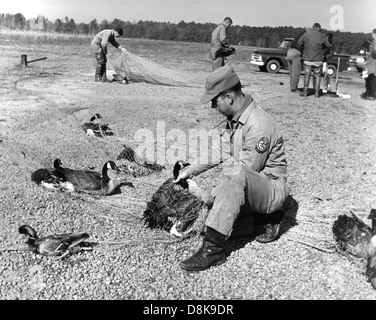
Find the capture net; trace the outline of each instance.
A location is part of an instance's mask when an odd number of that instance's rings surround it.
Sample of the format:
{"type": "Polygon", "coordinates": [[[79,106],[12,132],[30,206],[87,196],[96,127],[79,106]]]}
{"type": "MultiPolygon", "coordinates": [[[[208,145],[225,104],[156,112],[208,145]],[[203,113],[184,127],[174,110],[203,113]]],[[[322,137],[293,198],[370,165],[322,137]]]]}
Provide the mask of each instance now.
{"type": "Polygon", "coordinates": [[[128,81],[139,82],[144,82],[157,85],[180,86],[197,87],[200,82],[195,75],[191,75],[182,71],[177,71],[164,67],[157,63],[126,51],[121,54],[120,65],[113,65],[115,72],[126,78],[128,81]]]}
{"type": "Polygon", "coordinates": [[[169,230],[171,229],[172,225],[175,225],[177,231],[184,235],[191,233],[199,234],[203,231],[208,211],[203,201],[199,200],[198,198],[182,188],[182,187],[172,182],[172,177],[164,182],[154,194],[148,203],[143,215],[144,223],[150,228],[159,228],[169,230]]]}

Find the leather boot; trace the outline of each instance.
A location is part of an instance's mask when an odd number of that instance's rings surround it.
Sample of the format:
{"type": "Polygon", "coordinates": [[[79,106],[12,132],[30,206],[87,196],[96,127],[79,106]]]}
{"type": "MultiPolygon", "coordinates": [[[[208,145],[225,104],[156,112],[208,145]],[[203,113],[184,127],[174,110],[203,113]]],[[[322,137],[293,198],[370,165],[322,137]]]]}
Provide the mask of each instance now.
{"type": "Polygon", "coordinates": [[[190,271],[200,271],[205,270],[215,265],[219,265],[225,262],[224,243],[226,236],[222,234],[211,228],[207,227],[206,233],[203,239],[202,245],[198,252],[186,260],[179,263],[179,265],[182,269],[190,271]]]}
{"type": "Polygon", "coordinates": [[[101,71],[102,76],[101,79],[102,77],[102,82],[106,82],[107,83],[112,82],[107,79],[106,70],[107,70],[106,68],[106,64],[102,64],[102,73],[101,71]]]}
{"type": "Polygon", "coordinates": [[[101,64],[97,64],[95,75],[95,82],[98,82],[102,80],[102,73],[101,75],[102,66],[101,64]]]}
{"type": "Polygon", "coordinates": [[[279,210],[277,211],[269,214],[265,214],[261,219],[267,222],[264,226],[266,232],[262,234],[257,236],[255,240],[258,242],[262,243],[266,243],[271,242],[277,239],[279,235],[281,223],[283,219],[285,214],[283,210],[279,210]]]}

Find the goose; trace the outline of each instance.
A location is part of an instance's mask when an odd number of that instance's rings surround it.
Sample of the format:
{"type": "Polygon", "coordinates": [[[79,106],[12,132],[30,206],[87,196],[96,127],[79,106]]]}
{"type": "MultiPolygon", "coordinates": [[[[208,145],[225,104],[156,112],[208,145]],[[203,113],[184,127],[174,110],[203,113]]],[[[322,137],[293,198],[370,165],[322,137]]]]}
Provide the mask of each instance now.
{"type": "Polygon", "coordinates": [[[41,168],[34,171],[31,175],[31,180],[37,184],[42,186],[49,190],[54,190],[52,191],[60,190],[64,190],[73,191],[73,185],[60,177],[56,173],[55,168],[41,168]]]}
{"type": "Polygon", "coordinates": [[[205,208],[205,203],[201,199],[198,186],[193,180],[189,182],[185,181],[181,181],[176,184],[172,182],[178,175],[181,168],[190,164],[182,161],[178,161],[175,165],[173,171],[174,178],[170,178],[165,181],[153,195],[151,201],[148,202],[147,207],[143,214],[143,219],[146,226],[150,228],[158,228],[163,229],[178,237],[182,237],[187,235],[193,230],[191,228],[203,209],[205,208]],[[197,189],[193,190],[197,195],[193,194],[189,186],[193,186],[197,189]]]}
{"type": "Polygon", "coordinates": [[[376,289],[376,209],[371,209],[368,219],[372,219],[372,227],[370,227],[366,224],[350,210],[351,216],[345,215],[340,215],[335,222],[334,220],[332,231],[333,230],[334,237],[340,253],[349,254],[358,257],[367,259],[366,268],[366,276],[369,282],[371,282],[372,286],[376,289]]]}
{"type": "Polygon", "coordinates": [[[114,82],[129,84],[129,82],[127,78],[118,73],[114,73],[116,74],[113,74],[113,80],[112,78],[111,82],[114,82]]]}
{"type": "Polygon", "coordinates": [[[120,170],[131,174],[136,177],[138,176],[142,176],[162,171],[165,167],[157,163],[139,155],[130,147],[123,145],[124,148],[116,159],[125,162],[119,165],[120,170]]]}
{"type": "Polygon", "coordinates": [[[55,172],[58,177],[64,181],[70,182],[74,187],[74,191],[100,195],[104,196],[114,194],[118,189],[122,182],[122,179],[118,180],[117,176],[112,178],[109,175],[109,170],[114,170],[118,174],[118,168],[114,161],[108,161],[103,165],[102,170],[102,175],[98,172],[90,170],[78,170],[62,167],[62,163],[60,159],[55,159],[54,164],[55,172]]]}
{"type": "Polygon", "coordinates": [[[40,254],[46,256],[54,256],[61,259],[71,253],[82,251],[92,250],[92,246],[88,243],[83,241],[90,237],[88,233],[72,233],[52,235],[40,238],[37,236],[37,232],[29,225],[22,225],[19,229],[19,234],[24,234],[28,236],[27,244],[30,251],[36,254],[40,254]]]}
{"type": "Polygon", "coordinates": [[[94,121],[101,118],[102,120],[102,116],[98,113],[95,114],[95,115],[91,117],[90,121],[85,123],[82,125],[82,129],[90,136],[94,136],[94,135],[98,137],[111,136],[113,135],[112,129],[108,128],[108,124],[101,124],[94,121]]]}

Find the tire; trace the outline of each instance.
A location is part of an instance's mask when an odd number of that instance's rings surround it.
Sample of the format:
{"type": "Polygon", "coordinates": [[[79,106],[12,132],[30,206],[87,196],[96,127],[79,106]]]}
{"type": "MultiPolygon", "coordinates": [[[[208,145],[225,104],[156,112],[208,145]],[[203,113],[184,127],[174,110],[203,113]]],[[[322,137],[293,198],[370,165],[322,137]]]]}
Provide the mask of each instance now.
{"type": "Polygon", "coordinates": [[[267,62],[266,67],[267,72],[272,73],[278,73],[280,71],[281,67],[279,61],[272,59],[267,62]]]}
{"type": "Polygon", "coordinates": [[[267,71],[265,66],[259,66],[259,70],[262,72],[266,72],[267,71]]]}
{"type": "Polygon", "coordinates": [[[331,76],[331,78],[336,76],[337,68],[335,65],[330,64],[329,66],[328,64],[328,72],[330,78],[331,76]]]}

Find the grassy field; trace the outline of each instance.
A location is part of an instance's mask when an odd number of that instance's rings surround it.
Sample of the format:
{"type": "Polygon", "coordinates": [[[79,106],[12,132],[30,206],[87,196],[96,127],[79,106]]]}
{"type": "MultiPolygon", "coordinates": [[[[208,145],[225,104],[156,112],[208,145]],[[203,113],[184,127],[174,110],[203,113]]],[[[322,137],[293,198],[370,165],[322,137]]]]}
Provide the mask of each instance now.
{"type": "MultiPolygon", "coordinates": [[[[146,204],[160,184],[171,176],[172,165],[181,154],[169,153],[165,160],[166,168],[162,173],[131,180],[133,187],[123,186],[121,194],[103,198],[93,198],[48,191],[31,182],[30,175],[34,170],[51,165],[56,157],[69,167],[99,169],[106,160],[115,160],[125,144],[136,148],[140,142],[135,138],[140,129],[148,130],[154,134],[156,152],[162,153],[174,144],[174,132],[183,132],[188,136],[189,130],[215,128],[223,119],[218,113],[199,103],[207,76],[211,70],[207,44],[157,41],[141,39],[119,39],[121,43],[132,53],[179,72],[196,81],[198,87],[173,87],[153,85],[145,83],[105,84],[94,82],[95,60],[90,49],[91,38],[4,33],[0,34],[0,179],[1,226],[0,271],[1,299],[283,299],[376,299],[376,293],[364,276],[365,261],[349,259],[333,252],[332,222],[340,215],[353,211],[365,221],[370,209],[376,207],[375,132],[376,111],[375,103],[361,100],[359,96],[364,90],[364,80],[355,72],[342,72],[339,77],[339,91],[351,95],[351,99],[323,96],[316,100],[312,94],[305,99],[289,92],[289,73],[265,74],[249,64],[252,48],[237,46],[237,52],[229,61],[241,78],[245,92],[252,94],[258,104],[276,119],[284,135],[291,192],[283,234],[279,240],[267,245],[256,243],[252,237],[230,240],[226,248],[227,263],[200,273],[185,273],[178,266],[178,262],[188,257],[201,242],[195,239],[176,242],[167,232],[147,230],[140,219],[146,204]],[[92,240],[100,244],[93,252],[73,256],[61,261],[36,256],[25,250],[24,240],[18,233],[18,227],[26,223],[32,225],[42,235],[67,232],[88,232],[92,240]],[[116,135],[102,139],[87,136],[80,127],[95,113],[100,113],[116,135]],[[24,68],[19,67],[21,54],[27,54],[29,60],[47,57],[24,68]],[[162,124],[169,141],[158,135],[158,125],[162,124]]],[[[204,188],[213,187],[219,171],[215,169],[202,175],[198,180],[204,188]]],[[[120,61],[120,52],[109,47],[109,68],[120,61]]]]}

